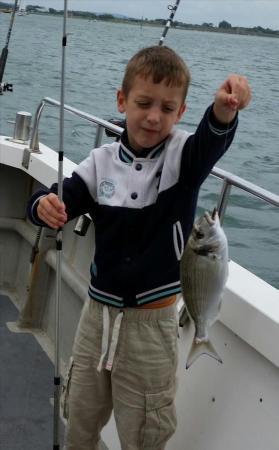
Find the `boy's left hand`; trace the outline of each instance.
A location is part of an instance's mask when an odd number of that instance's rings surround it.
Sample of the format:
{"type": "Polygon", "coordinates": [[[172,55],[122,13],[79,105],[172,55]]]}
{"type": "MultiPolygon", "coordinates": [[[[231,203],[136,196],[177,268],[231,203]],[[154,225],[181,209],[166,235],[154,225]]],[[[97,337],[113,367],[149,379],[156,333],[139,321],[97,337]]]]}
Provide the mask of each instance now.
{"type": "Polygon", "coordinates": [[[215,100],[213,110],[217,120],[223,123],[228,123],[232,121],[238,111],[246,107],[249,103],[251,99],[251,91],[246,77],[235,74],[231,74],[228,78],[220,87],[217,92],[215,96],[215,100]]]}

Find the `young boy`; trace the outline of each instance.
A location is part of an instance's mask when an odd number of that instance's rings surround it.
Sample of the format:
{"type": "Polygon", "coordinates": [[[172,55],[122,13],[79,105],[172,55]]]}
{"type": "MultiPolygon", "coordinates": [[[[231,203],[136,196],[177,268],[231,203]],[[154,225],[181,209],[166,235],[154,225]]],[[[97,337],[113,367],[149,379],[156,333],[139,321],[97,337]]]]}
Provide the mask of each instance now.
{"type": "Polygon", "coordinates": [[[249,103],[251,95],[246,77],[231,75],[217,91],[213,105],[209,106],[194,135],[173,126],[178,123],[186,109],[185,100],[190,79],[189,71],[180,57],[168,47],[153,46],[140,51],[128,62],[122,86],[117,95],[118,110],[126,115],[126,128],[119,141],[94,149],[86,159],[77,166],[71,178],[64,180],[62,204],[58,198],[56,184],[48,191],[36,192],[30,201],[29,216],[35,224],[58,228],[79,215],[89,212],[95,225],[96,245],[91,270],[91,279],[88,298],[84,306],[75,339],[69,387],[68,409],[69,413],[65,444],[67,450],[99,450],[100,432],[109,419],[113,408],[122,450],[162,450],[176,429],[176,420],[174,402],[177,359],[177,325],[175,305],[176,294],[180,292],[179,271],[179,254],[183,249],[192,227],[200,185],[205,179],[216,162],[228,148],[232,141],[237,125],[237,112],[249,103]]]}

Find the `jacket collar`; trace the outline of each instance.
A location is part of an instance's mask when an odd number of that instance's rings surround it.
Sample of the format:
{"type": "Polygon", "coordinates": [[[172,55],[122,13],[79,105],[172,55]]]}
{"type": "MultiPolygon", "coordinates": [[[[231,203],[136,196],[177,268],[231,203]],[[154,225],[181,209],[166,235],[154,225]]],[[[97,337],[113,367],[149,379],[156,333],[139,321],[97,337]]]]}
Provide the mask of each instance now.
{"type": "Polygon", "coordinates": [[[129,144],[127,130],[125,129],[121,136],[119,150],[119,154],[120,160],[131,165],[135,159],[154,159],[159,157],[165,146],[166,139],[155,147],[142,150],[140,153],[136,152],[129,144]]]}

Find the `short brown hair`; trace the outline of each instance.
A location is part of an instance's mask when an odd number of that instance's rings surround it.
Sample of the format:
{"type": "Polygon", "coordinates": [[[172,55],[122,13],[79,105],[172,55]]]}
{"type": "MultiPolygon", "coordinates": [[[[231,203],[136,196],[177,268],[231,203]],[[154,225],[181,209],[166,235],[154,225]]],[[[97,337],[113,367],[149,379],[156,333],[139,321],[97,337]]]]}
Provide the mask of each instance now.
{"type": "Polygon", "coordinates": [[[180,56],[177,55],[173,50],[166,46],[161,46],[157,45],[141,49],[133,56],[127,64],[122,84],[122,89],[126,97],[128,96],[129,92],[132,87],[135,77],[139,75],[146,79],[151,75],[155,84],[165,80],[167,85],[174,86],[184,86],[183,97],[183,101],[185,100],[190,82],[191,77],[189,69],[180,56]]]}

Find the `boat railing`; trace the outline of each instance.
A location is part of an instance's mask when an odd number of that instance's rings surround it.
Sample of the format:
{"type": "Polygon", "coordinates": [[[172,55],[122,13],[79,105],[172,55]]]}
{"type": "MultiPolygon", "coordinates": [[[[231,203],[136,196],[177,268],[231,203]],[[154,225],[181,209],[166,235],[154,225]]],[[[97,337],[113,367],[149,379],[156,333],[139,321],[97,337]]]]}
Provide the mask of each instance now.
{"type": "Polygon", "coordinates": [[[219,198],[217,207],[221,223],[223,222],[224,216],[232,186],[236,187],[252,195],[257,198],[266,202],[274,206],[279,207],[279,195],[272,193],[272,192],[260,187],[257,185],[229,172],[214,166],[210,174],[222,180],[223,180],[222,189],[219,198]]]}
{"type": "MultiPolygon", "coordinates": [[[[94,147],[100,147],[103,137],[103,131],[108,130],[118,135],[122,133],[123,129],[120,127],[110,122],[65,104],[64,106],[64,110],[70,113],[88,121],[89,122],[95,124],[97,128],[95,138],[94,147]]],[[[39,151],[37,138],[39,129],[39,124],[42,113],[45,106],[47,104],[55,106],[60,107],[60,102],[46,96],[40,103],[36,111],[34,119],[33,127],[30,140],[30,150],[33,152],[37,152],[39,151]]]]}
{"type": "MultiPolygon", "coordinates": [[[[210,173],[219,179],[223,180],[222,187],[217,206],[221,222],[223,221],[231,189],[232,186],[236,187],[274,206],[279,207],[279,195],[275,194],[231,173],[221,169],[215,166],[210,173]]],[[[104,129],[112,132],[116,135],[120,135],[124,129],[110,122],[77,109],[65,104],[64,109],[69,112],[94,124],[97,128],[95,138],[94,147],[99,147],[102,142],[104,129]]],[[[35,114],[32,132],[30,142],[30,152],[39,152],[38,143],[38,132],[40,119],[45,105],[47,104],[60,107],[60,102],[46,96],[40,103],[35,114]]]]}

